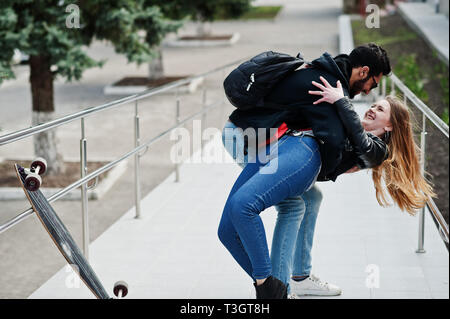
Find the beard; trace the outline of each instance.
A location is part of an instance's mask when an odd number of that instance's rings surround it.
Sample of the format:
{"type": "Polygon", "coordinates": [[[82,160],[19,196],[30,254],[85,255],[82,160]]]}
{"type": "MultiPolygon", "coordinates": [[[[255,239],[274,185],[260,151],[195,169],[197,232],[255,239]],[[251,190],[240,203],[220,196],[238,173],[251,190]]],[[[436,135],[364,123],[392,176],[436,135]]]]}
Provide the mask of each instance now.
{"type": "Polygon", "coordinates": [[[358,94],[361,92],[364,86],[369,79],[370,77],[368,76],[364,79],[355,81],[351,87],[350,88],[349,93],[349,97],[352,99],[358,94]]]}

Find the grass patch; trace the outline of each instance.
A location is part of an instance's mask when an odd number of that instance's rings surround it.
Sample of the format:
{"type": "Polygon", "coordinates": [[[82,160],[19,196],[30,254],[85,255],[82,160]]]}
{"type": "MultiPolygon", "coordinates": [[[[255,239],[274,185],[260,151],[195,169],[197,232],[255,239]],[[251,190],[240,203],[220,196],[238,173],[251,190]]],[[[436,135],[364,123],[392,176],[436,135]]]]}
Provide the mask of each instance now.
{"type": "Polygon", "coordinates": [[[399,58],[399,62],[394,66],[394,72],[411,91],[420,99],[427,105],[429,101],[429,96],[427,92],[424,88],[424,83],[417,60],[417,55],[413,53],[403,55],[399,58]]]}
{"type": "Polygon", "coordinates": [[[274,19],[278,14],[282,8],[282,6],[251,6],[251,7],[248,12],[247,12],[243,15],[241,17],[233,18],[228,18],[224,16],[225,15],[219,13],[216,17],[216,20],[243,20],[266,19],[274,19]]]}
{"type": "Polygon", "coordinates": [[[389,34],[384,34],[377,29],[373,28],[369,29],[359,20],[352,20],[352,28],[355,32],[357,36],[357,43],[365,43],[374,42],[383,47],[388,45],[406,41],[414,40],[418,37],[416,33],[411,31],[404,27],[397,28],[389,34]]]}
{"type": "Polygon", "coordinates": [[[380,28],[366,28],[364,20],[352,20],[352,26],[355,45],[358,45],[370,42],[374,42],[383,47],[388,52],[394,72],[410,89],[417,96],[448,124],[449,94],[449,69],[438,57],[435,51],[428,46],[421,37],[416,34],[403,20],[398,14],[381,18],[380,23],[380,28]]]}

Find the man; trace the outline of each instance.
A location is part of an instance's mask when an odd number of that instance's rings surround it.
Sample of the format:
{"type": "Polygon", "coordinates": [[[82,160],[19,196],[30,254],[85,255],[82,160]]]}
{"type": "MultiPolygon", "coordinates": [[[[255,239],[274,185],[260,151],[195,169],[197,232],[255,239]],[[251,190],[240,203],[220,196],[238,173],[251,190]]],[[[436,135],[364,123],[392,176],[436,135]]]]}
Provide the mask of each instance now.
{"type": "MultiPolygon", "coordinates": [[[[227,150],[242,167],[247,163],[254,160],[252,156],[257,152],[250,149],[260,141],[247,141],[242,131],[248,128],[278,128],[275,138],[281,137],[289,129],[312,131],[314,135],[320,142],[322,165],[317,181],[335,180],[342,171],[341,164],[344,152],[350,148],[349,142],[350,130],[340,119],[333,105],[327,103],[313,104],[317,98],[308,93],[312,88],[312,81],[317,81],[321,75],[331,83],[340,81],[346,95],[352,98],[362,92],[367,94],[377,86],[383,75],[388,75],[391,71],[389,60],[385,51],[380,47],[372,43],[355,48],[349,55],[341,54],[334,58],[325,53],[306,67],[292,73],[278,83],[266,97],[264,106],[245,110],[237,109],[231,114],[223,132],[223,142],[227,150]]],[[[278,216],[273,238],[271,257],[273,268],[273,275],[289,287],[291,295],[341,295],[341,289],[335,285],[322,281],[311,273],[311,253],[315,224],[322,197],[320,189],[313,187],[300,196],[287,198],[276,205],[278,216]],[[298,230],[297,238],[287,238],[281,234],[286,231],[286,227],[293,227],[298,230]],[[295,247],[294,251],[286,251],[286,247],[295,247]]]]}

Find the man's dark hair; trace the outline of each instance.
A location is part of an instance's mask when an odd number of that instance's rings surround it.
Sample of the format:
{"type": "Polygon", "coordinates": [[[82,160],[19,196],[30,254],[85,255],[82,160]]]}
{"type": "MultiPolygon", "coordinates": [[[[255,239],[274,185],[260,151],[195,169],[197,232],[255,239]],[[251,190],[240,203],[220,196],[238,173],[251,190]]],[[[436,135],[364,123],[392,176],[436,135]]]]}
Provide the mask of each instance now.
{"type": "Polygon", "coordinates": [[[389,75],[391,72],[391,68],[390,64],[389,59],[385,50],[379,46],[374,43],[369,43],[357,47],[350,53],[349,57],[352,68],[355,68],[363,66],[368,66],[370,70],[368,76],[376,76],[381,73],[384,75],[389,75]]]}

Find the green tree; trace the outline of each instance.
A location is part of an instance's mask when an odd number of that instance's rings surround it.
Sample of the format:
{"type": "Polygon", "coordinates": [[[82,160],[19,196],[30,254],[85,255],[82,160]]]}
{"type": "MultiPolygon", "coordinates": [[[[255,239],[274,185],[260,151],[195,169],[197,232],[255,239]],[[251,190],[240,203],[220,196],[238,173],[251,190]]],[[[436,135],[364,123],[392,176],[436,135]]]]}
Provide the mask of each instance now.
{"type": "MultiPolygon", "coordinates": [[[[0,85],[3,79],[14,78],[11,62],[14,49],[18,49],[29,56],[31,94],[32,98],[33,124],[51,120],[55,109],[53,82],[58,75],[68,81],[79,80],[86,69],[101,66],[104,61],[97,61],[88,56],[85,51],[94,39],[111,41],[117,53],[125,55],[129,62],[143,63],[149,61],[153,53],[151,48],[162,40],[162,36],[169,26],[158,7],[143,5],[145,0],[0,0],[0,85]],[[144,23],[148,31],[144,37],[138,32],[144,23]]],[[[59,173],[63,168],[62,157],[57,153],[55,132],[37,134],[34,140],[35,155],[45,157],[49,163],[49,173],[59,173]]]]}
{"type": "Polygon", "coordinates": [[[161,43],[166,35],[172,32],[176,32],[183,24],[188,13],[181,11],[180,0],[144,0],[144,7],[158,7],[160,11],[160,16],[158,16],[159,21],[156,23],[150,19],[145,19],[138,21],[139,25],[146,33],[146,42],[153,50],[154,54],[149,61],[149,79],[158,79],[164,77],[163,58],[161,43]]]}
{"type": "MultiPolygon", "coordinates": [[[[247,12],[250,8],[250,3],[254,0],[218,0],[214,1],[206,0],[144,0],[144,6],[149,7],[159,7],[164,17],[170,20],[165,20],[165,28],[156,33],[151,31],[151,27],[147,26],[145,22],[142,26],[147,32],[147,34],[158,34],[165,35],[171,32],[177,31],[184,23],[188,18],[199,22],[198,34],[203,35],[208,33],[205,27],[205,23],[214,21],[219,14],[224,17],[238,17],[247,12]]],[[[154,41],[154,39],[147,39],[147,43],[154,49],[155,54],[149,62],[149,79],[158,79],[164,76],[163,59],[162,49],[160,45],[161,41],[154,41]]]]}

